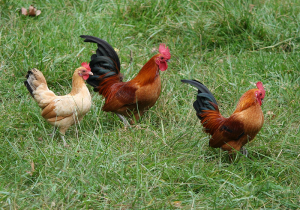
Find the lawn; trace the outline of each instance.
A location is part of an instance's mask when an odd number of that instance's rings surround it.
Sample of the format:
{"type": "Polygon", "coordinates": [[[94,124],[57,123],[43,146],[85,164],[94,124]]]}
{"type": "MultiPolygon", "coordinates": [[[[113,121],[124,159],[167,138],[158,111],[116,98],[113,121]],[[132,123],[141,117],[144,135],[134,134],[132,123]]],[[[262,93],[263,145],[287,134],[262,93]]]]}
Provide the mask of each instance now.
{"type": "Polygon", "coordinates": [[[65,0],[32,1],[24,0],[0,0],[0,155],[0,205],[2,209],[237,209],[298,209],[300,205],[300,58],[300,2],[296,0],[255,0],[251,1],[225,0],[194,0],[156,0],[137,1],[133,0],[65,0]],[[96,48],[95,44],[85,43],[79,36],[83,34],[97,36],[109,42],[118,52],[121,62],[121,69],[126,81],[134,77],[145,63],[154,55],[160,43],[166,43],[170,49],[172,57],[167,70],[161,73],[162,91],[159,100],[140,120],[137,126],[125,129],[121,121],[114,114],[101,111],[104,100],[88,86],[91,92],[93,102],[91,110],[78,126],[72,126],[67,132],[65,138],[70,146],[65,149],[58,133],[51,136],[55,129],[41,117],[38,105],[31,97],[23,83],[28,70],[35,67],[44,73],[50,89],[63,96],[71,91],[71,78],[74,71],[83,62],[89,62],[91,55],[96,48]],[[264,126],[253,141],[247,145],[248,157],[238,154],[233,163],[228,160],[228,153],[208,147],[209,136],[205,134],[192,106],[197,91],[189,85],[181,83],[180,79],[196,79],[204,83],[213,93],[219,104],[221,113],[226,117],[230,116],[242,94],[255,87],[256,81],[262,81],[266,90],[266,96],[262,108],[265,118],[264,126]],[[22,6],[28,8],[31,3],[42,11],[39,17],[22,16],[19,12],[22,6]]]}

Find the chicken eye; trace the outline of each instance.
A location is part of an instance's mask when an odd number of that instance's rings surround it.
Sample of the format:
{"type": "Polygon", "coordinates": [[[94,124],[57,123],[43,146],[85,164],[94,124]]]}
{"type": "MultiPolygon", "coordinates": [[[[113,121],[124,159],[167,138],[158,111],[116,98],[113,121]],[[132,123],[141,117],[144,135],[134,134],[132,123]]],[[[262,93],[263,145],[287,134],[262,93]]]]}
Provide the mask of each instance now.
{"type": "Polygon", "coordinates": [[[163,60],[163,57],[160,57],[161,60],[163,60]]]}

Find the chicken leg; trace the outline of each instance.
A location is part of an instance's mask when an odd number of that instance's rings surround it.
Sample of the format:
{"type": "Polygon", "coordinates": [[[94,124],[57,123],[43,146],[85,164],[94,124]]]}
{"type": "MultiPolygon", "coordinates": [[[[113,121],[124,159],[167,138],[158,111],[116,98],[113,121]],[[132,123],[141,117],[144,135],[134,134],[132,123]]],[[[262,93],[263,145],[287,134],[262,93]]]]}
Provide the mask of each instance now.
{"type": "Polygon", "coordinates": [[[123,115],[119,114],[116,113],[116,114],[119,118],[119,119],[123,121],[121,122],[123,122],[125,127],[130,127],[130,125],[128,121],[127,120],[123,115]]]}

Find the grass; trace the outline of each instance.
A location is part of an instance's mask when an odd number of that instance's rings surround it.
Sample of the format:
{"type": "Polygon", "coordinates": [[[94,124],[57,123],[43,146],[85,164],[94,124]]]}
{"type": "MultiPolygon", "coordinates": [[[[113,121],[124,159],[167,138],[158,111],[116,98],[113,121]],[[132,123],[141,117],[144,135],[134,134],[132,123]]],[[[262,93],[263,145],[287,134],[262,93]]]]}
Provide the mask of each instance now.
{"type": "Polygon", "coordinates": [[[300,4],[297,0],[209,1],[153,1],[114,0],[68,1],[57,0],[49,1],[34,1],[34,5],[43,12],[39,17],[22,17],[17,11],[22,7],[28,7],[33,1],[0,0],[0,25],[0,138],[0,207],[6,209],[179,209],[298,209],[300,205],[299,123],[300,119],[299,103],[300,99],[299,44],[300,4]],[[167,71],[162,73],[162,93],[155,106],[145,114],[139,122],[139,127],[125,130],[117,117],[110,113],[102,112],[103,99],[91,90],[93,97],[92,109],[78,126],[71,127],[67,132],[66,139],[71,147],[65,149],[57,133],[54,137],[48,136],[54,129],[40,117],[40,109],[30,96],[23,83],[26,71],[34,67],[40,69],[45,75],[50,89],[57,93],[64,94],[70,92],[72,72],[84,61],[88,61],[95,45],[85,43],[80,37],[83,33],[103,38],[118,50],[125,79],[131,79],[148,59],[156,53],[151,51],[163,41],[171,48],[172,60],[167,71]],[[208,147],[208,136],[204,133],[192,107],[196,91],[189,86],[181,83],[180,79],[197,78],[210,88],[220,104],[221,113],[225,116],[231,115],[241,94],[254,87],[253,82],[262,81],[267,91],[263,109],[265,120],[264,126],[253,142],[247,145],[249,157],[239,155],[233,164],[229,163],[227,153],[208,147]],[[134,56],[130,63],[130,50],[134,56]]]}

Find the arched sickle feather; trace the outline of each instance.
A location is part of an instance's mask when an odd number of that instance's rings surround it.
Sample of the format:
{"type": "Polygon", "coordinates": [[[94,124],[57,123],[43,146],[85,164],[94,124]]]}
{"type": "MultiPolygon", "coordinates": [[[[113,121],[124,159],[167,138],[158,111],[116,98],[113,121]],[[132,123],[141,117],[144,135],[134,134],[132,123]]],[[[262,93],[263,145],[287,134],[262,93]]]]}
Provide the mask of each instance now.
{"type": "Polygon", "coordinates": [[[96,43],[98,44],[97,55],[100,56],[106,56],[114,60],[114,63],[115,61],[118,68],[118,71],[120,71],[120,61],[118,56],[116,52],[110,44],[103,40],[99,38],[91,36],[85,35],[81,35],[80,37],[85,39],[84,42],[91,42],[96,43]]]}

